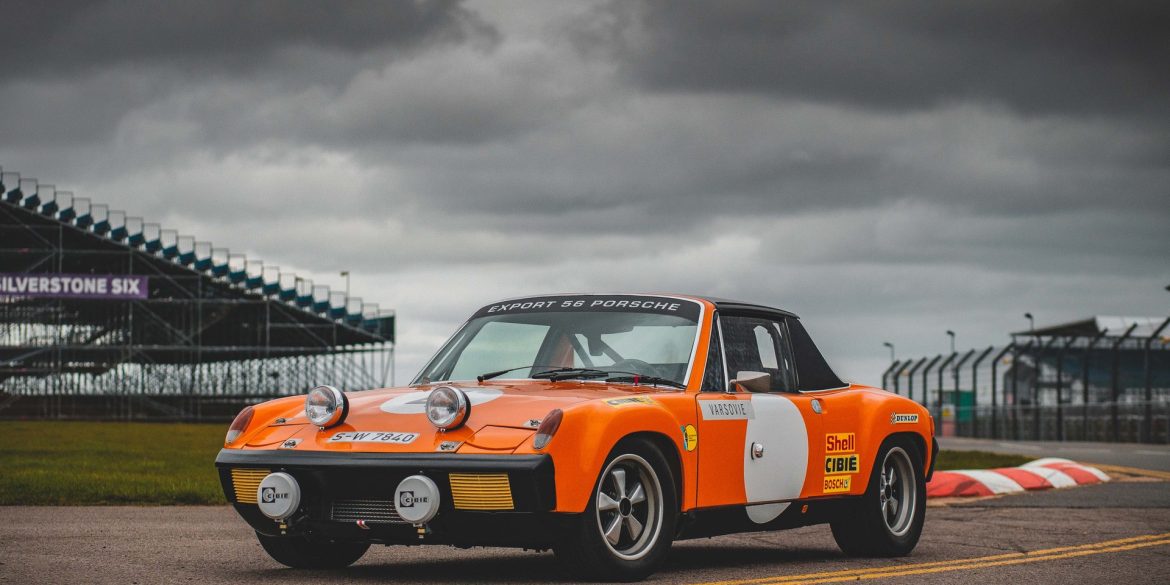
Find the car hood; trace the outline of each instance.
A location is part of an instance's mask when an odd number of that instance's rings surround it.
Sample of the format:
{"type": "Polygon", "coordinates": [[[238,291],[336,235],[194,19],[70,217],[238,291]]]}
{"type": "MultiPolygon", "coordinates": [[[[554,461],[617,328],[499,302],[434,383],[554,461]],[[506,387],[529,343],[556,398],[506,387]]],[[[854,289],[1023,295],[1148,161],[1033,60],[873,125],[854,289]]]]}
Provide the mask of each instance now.
{"type": "Polygon", "coordinates": [[[477,383],[437,384],[346,393],[349,403],[349,412],[341,424],[323,431],[311,425],[302,411],[303,402],[289,403],[291,409],[248,437],[244,448],[369,452],[510,452],[530,437],[543,418],[554,409],[565,409],[586,401],[659,392],[679,392],[673,389],[571,380],[556,382],[523,380],[477,383]],[[462,427],[442,433],[430,423],[424,412],[426,399],[432,389],[441,385],[455,386],[466,393],[471,403],[471,411],[467,421],[462,427]],[[374,433],[389,433],[402,443],[384,442],[387,436],[374,433]]]}

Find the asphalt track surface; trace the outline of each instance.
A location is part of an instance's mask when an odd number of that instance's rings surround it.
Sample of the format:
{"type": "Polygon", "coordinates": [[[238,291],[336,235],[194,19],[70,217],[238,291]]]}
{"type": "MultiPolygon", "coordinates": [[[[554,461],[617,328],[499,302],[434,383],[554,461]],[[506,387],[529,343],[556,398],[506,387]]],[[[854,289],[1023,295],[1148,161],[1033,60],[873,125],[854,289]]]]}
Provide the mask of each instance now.
{"type": "MultiPolygon", "coordinates": [[[[925,532],[914,554],[900,559],[848,559],[841,555],[825,525],[781,532],[738,535],[676,543],[665,567],[647,582],[698,584],[827,583],[859,580],[914,583],[1170,583],[1170,482],[1136,481],[1031,493],[929,508],[925,532]]],[[[343,571],[311,572],[287,569],[269,559],[230,507],[0,507],[0,583],[269,583],[273,584],[388,583],[567,583],[551,554],[504,549],[460,550],[442,546],[372,548],[359,563],[343,571]]]]}
{"type": "Polygon", "coordinates": [[[940,447],[945,450],[977,450],[1039,457],[1061,457],[1084,463],[1093,463],[1115,465],[1170,472],[1170,445],[1076,442],[1054,442],[1014,441],[949,437],[939,437],[940,447]]]}

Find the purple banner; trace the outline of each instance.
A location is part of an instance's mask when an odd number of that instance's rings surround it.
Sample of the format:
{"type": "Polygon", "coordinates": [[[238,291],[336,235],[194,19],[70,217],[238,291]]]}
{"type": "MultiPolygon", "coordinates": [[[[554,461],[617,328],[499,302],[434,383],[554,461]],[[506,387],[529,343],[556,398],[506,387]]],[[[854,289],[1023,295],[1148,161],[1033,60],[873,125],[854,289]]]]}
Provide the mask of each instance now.
{"type": "Polygon", "coordinates": [[[82,298],[116,300],[133,299],[146,299],[148,295],[148,277],[129,275],[55,274],[0,273],[0,296],[32,298],[82,298]]]}

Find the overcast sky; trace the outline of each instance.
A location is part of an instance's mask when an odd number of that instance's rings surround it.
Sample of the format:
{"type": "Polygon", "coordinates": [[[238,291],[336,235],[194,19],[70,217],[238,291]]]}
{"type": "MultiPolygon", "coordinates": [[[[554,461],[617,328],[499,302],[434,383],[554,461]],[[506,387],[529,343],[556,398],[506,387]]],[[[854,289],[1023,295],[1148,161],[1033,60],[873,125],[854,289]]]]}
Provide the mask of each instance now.
{"type": "Polygon", "coordinates": [[[1170,304],[1170,98],[1170,4],[1159,2],[679,2],[368,2],[7,2],[0,39],[0,166],[176,229],[343,289],[338,270],[351,270],[354,294],[399,312],[398,382],[407,382],[455,326],[481,305],[502,297],[566,291],[669,291],[713,294],[779,306],[799,314],[843,378],[876,383],[888,360],[886,339],[904,356],[947,350],[946,329],[956,330],[960,347],[1004,342],[1032,311],[1039,326],[1094,315],[1166,315],[1170,304]]]}

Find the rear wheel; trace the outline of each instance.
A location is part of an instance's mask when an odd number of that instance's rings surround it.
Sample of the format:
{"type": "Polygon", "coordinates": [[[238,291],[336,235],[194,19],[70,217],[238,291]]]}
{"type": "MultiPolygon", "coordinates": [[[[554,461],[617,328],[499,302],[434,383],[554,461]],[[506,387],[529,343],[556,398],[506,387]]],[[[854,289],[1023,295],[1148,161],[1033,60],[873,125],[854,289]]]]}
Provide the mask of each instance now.
{"type": "Polygon", "coordinates": [[[257,533],[257,537],[264,550],[275,560],[291,568],[304,569],[338,569],[346,567],[360,559],[371,545],[364,543],[308,540],[310,539],[296,536],[284,537],[272,537],[257,533]]]}
{"type": "Polygon", "coordinates": [[[622,442],[610,454],[597,481],[585,513],[574,519],[555,550],[556,556],[574,576],[594,580],[633,581],[642,579],[653,573],[669,551],[676,524],[678,505],[674,478],[669,465],[661,451],[650,442],[636,439],[622,442]]]}
{"type": "Polygon", "coordinates": [[[879,451],[866,493],[831,523],[832,533],[841,550],[852,556],[868,556],[887,557],[908,555],[915,547],[921,534],[925,517],[925,481],[921,456],[912,442],[904,438],[887,439],[879,451]]]}

